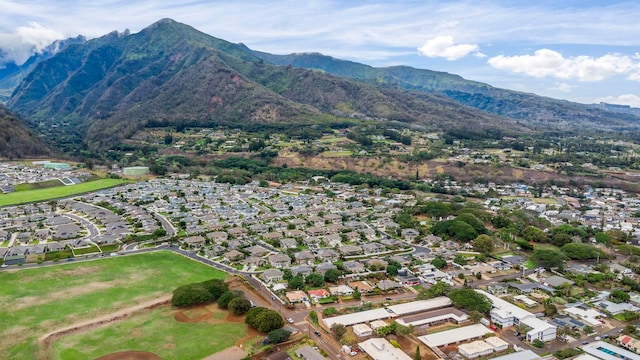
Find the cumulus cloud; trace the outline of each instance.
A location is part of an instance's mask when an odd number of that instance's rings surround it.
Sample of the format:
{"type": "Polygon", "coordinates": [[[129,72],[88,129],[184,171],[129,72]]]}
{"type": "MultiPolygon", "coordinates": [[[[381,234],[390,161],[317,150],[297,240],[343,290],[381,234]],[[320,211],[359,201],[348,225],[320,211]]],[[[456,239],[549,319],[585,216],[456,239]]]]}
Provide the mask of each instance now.
{"type": "Polygon", "coordinates": [[[41,51],[54,41],[65,38],[61,33],[49,28],[44,27],[36,22],[32,22],[27,26],[18,27],[14,33],[0,33],[0,48],[2,51],[0,54],[0,62],[5,63],[13,62],[19,65],[23,64],[31,55],[41,51]]]}
{"type": "Polygon", "coordinates": [[[555,85],[551,88],[549,90],[562,92],[569,93],[574,86],[570,85],[566,83],[555,83],[555,85]]]}
{"type": "Polygon", "coordinates": [[[580,81],[600,81],[616,75],[626,75],[630,79],[640,81],[640,63],[631,56],[616,54],[609,54],[599,57],[582,56],[570,57],[565,57],[558,52],[547,49],[536,50],[533,55],[506,56],[501,55],[490,58],[487,62],[494,68],[523,74],[534,77],[552,77],[562,79],[576,79],[580,81]]]}
{"type": "Polygon", "coordinates": [[[624,94],[617,96],[611,96],[596,98],[594,102],[603,102],[613,104],[628,105],[632,107],[640,108],[640,96],[633,94],[624,94]]]}
{"type": "Polygon", "coordinates": [[[464,57],[472,53],[478,53],[478,46],[474,44],[455,44],[452,36],[439,36],[429,40],[421,47],[417,49],[421,52],[420,53],[428,57],[442,57],[448,60],[456,60],[464,57]]]}

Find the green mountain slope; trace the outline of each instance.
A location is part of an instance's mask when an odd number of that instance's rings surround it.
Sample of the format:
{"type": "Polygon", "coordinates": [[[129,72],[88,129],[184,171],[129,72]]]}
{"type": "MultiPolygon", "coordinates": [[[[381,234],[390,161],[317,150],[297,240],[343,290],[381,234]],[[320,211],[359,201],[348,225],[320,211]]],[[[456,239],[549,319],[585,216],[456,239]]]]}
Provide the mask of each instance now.
{"type": "Polygon", "coordinates": [[[457,75],[436,71],[417,69],[405,66],[397,66],[382,68],[377,68],[316,53],[308,53],[284,55],[276,55],[255,51],[253,54],[273,64],[319,70],[342,77],[358,80],[377,85],[399,87],[405,89],[440,95],[472,107],[510,118],[524,121],[531,126],[536,127],[558,129],[571,129],[579,126],[589,130],[614,130],[637,129],[640,125],[640,118],[631,114],[609,112],[592,105],[579,104],[540,96],[532,94],[496,88],[483,83],[467,80],[457,75]]]}
{"type": "Polygon", "coordinates": [[[342,117],[401,121],[432,129],[456,129],[492,133],[509,133],[528,130],[511,120],[463,106],[445,97],[376,86],[315,71],[267,64],[244,47],[215,38],[169,19],[164,19],[135,34],[112,33],[84,44],[72,45],[37,66],[16,89],[8,105],[28,118],[33,124],[46,133],[55,125],[55,137],[62,145],[84,142],[94,148],[108,148],[135,134],[141,128],[155,126],[213,126],[217,124],[278,123],[310,124],[325,121],[338,121],[342,117]]]}
{"type": "Polygon", "coordinates": [[[48,155],[52,152],[32,131],[26,128],[20,118],[18,117],[3,105],[0,103],[0,128],[2,132],[0,136],[0,158],[7,158],[12,159],[48,155]]]}

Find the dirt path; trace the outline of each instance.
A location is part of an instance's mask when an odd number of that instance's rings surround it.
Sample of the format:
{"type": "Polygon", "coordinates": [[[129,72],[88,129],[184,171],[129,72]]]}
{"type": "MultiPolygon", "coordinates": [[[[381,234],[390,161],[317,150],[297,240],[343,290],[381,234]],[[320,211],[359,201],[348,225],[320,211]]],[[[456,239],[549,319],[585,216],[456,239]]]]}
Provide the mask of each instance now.
{"type": "Polygon", "coordinates": [[[147,310],[156,308],[169,303],[171,299],[172,295],[169,294],[149,301],[102,316],[89,320],[73,324],[69,326],[55,330],[40,337],[38,340],[40,347],[38,358],[43,360],[51,358],[51,351],[50,347],[55,340],[63,336],[91,329],[117,321],[125,319],[136,313],[147,310]]]}

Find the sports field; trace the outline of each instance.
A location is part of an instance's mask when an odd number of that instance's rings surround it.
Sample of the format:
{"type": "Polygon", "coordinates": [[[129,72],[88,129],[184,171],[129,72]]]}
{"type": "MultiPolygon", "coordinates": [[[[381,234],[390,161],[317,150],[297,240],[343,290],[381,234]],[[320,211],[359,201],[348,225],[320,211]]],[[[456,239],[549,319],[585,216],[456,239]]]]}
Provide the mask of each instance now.
{"type": "Polygon", "coordinates": [[[90,181],[74,185],[66,186],[60,186],[43,189],[38,189],[22,191],[18,191],[8,194],[0,195],[0,206],[16,205],[34,202],[43,201],[71,196],[116,186],[129,182],[128,180],[120,179],[99,179],[101,180],[90,181]]]}
{"type": "Polygon", "coordinates": [[[236,341],[247,336],[247,325],[240,321],[225,321],[226,311],[218,309],[216,303],[207,307],[198,308],[199,312],[212,308],[210,314],[222,315],[221,320],[219,316],[209,316],[203,321],[185,322],[176,320],[175,315],[176,310],[167,305],[131,318],[112,323],[106,326],[62,337],[53,346],[53,360],[73,360],[94,359],[120,351],[142,351],[151,352],[163,359],[202,359],[214,353],[233,346],[236,341]]]}
{"type": "MultiPolygon", "coordinates": [[[[149,253],[106,258],[98,260],[0,272],[0,346],[3,350],[0,358],[19,359],[50,358],[52,354],[44,353],[37,340],[45,335],[70,326],[106,316],[139,305],[156,301],[161,298],[169,298],[173,289],[180,285],[215,278],[224,278],[227,274],[168,251],[158,251],[149,253]]],[[[128,334],[119,334],[112,332],[109,336],[126,338],[128,334]]]]}

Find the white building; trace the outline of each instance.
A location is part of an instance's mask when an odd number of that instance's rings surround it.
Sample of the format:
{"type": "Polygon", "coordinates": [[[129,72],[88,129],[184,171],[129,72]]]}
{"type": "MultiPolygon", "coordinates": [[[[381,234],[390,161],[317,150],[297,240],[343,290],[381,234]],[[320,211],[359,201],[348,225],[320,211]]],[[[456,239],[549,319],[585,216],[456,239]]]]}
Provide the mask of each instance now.
{"type": "Polygon", "coordinates": [[[390,344],[386,339],[382,338],[373,338],[357,344],[359,348],[368,355],[371,359],[376,360],[411,360],[411,357],[399,349],[390,344]]]}
{"type": "Polygon", "coordinates": [[[465,342],[466,341],[481,338],[487,334],[493,334],[493,331],[481,324],[470,325],[462,327],[431,334],[421,336],[417,338],[426,345],[432,348],[465,342]]]}
{"type": "Polygon", "coordinates": [[[373,335],[373,331],[372,328],[365,324],[357,324],[353,326],[353,331],[356,336],[361,337],[365,337],[373,335]]]}
{"type": "Polygon", "coordinates": [[[510,344],[498,337],[490,337],[486,339],[485,338],[484,342],[491,346],[495,352],[500,352],[508,349],[509,345],[510,344]]]}
{"type": "Polygon", "coordinates": [[[470,343],[464,344],[458,346],[458,352],[463,356],[470,359],[490,354],[494,351],[492,347],[488,344],[483,341],[479,340],[470,343]]]}
{"type": "Polygon", "coordinates": [[[526,340],[531,342],[537,339],[546,342],[556,339],[556,327],[543,320],[538,319],[535,315],[517,306],[479,289],[475,291],[486,296],[492,303],[493,308],[490,313],[492,322],[502,327],[517,326],[522,323],[532,329],[526,333],[526,340]]]}

